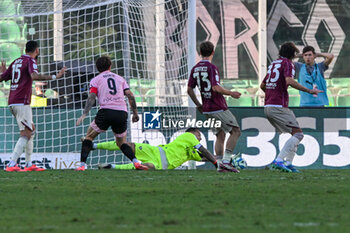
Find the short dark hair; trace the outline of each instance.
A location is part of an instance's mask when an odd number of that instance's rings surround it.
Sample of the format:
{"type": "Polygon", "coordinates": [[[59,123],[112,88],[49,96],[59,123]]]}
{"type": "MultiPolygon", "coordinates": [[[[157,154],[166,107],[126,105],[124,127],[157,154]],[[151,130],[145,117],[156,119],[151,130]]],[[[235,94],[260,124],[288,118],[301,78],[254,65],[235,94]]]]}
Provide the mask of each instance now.
{"type": "Polygon", "coordinates": [[[297,48],[293,42],[287,42],[283,44],[282,45],[279,51],[279,55],[286,58],[291,59],[293,59],[295,57],[296,53],[299,53],[299,49],[297,48]]]}
{"type": "Polygon", "coordinates": [[[190,132],[191,133],[197,131],[199,131],[199,129],[194,127],[190,128],[189,128],[184,132],[190,132]]]}
{"type": "Polygon", "coordinates": [[[315,50],[314,47],[310,46],[305,46],[307,47],[304,47],[302,52],[303,54],[310,51],[314,54],[315,54],[315,50]]]}
{"type": "Polygon", "coordinates": [[[26,43],[25,52],[28,53],[35,52],[35,51],[39,46],[37,42],[35,41],[31,41],[33,40],[29,41],[26,43]]]}
{"type": "Polygon", "coordinates": [[[200,55],[204,57],[208,57],[209,56],[213,53],[214,49],[214,46],[212,42],[208,41],[205,41],[200,44],[200,55]]]}
{"type": "Polygon", "coordinates": [[[96,60],[96,64],[97,70],[101,73],[109,69],[110,68],[112,63],[110,58],[107,56],[102,56],[96,60]]]}

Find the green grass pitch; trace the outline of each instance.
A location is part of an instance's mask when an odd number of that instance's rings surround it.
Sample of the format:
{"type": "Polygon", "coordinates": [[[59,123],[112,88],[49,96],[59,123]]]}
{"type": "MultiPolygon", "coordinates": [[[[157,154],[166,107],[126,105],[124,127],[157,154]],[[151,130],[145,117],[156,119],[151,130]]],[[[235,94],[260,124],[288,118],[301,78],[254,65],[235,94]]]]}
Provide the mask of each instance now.
{"type": "Polygon", "coordinates": [[[264,170],[247,170],[237,174],[221,174],[214,171],[197,170],[193,171],[108,171],[89,170],[84,172],[67,171],[66,170],[24,173],[12,173],[0,172],[0,232],[75,232],[207,232],[350,232],[350,174],[348,170],[305,170],[300,174],[290,174],[264,170]]]}

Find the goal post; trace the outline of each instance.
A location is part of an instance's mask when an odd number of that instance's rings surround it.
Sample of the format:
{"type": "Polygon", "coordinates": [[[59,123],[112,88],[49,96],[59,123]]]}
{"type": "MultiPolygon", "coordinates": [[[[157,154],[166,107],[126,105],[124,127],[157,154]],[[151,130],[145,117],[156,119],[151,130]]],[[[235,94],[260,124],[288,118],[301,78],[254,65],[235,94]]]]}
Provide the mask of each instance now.
{"type": "MultiPolygon", "coordinates": [[[[196,63],[196,54],[197,56],[196,47],[196,0],[189,0],[188,3],[188,53],[188,57],[187,61],[188,65],[188,74],[190,74],[192,68],[196,63]]],[[[194,119],[196,119],[196,107],[190,97],[188,97],[188,99],[189,115],[194,119]]],[[[189,169],[195,169],[196,167],[196,162],[194,161],[189,161],[188,164],[189,169]]],[[[197,91],[197,89],[194,90],[197,91]]],[[[186,90],[186,85],[185,88],[186,90]]]]}

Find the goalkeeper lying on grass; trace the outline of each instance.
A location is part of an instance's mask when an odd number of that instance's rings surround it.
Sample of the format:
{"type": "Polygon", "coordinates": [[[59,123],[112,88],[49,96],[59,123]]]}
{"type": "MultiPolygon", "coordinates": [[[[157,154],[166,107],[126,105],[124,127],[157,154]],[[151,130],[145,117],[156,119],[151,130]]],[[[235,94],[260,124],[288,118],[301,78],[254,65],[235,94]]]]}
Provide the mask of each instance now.
{"type": "MultiPolygon", "coordinates": [[[[212,154],[200,144],[201,136],[200,131],[196,128],[188,128],[186,132],[180,135],[173,141],[165,145],[154,146],[143,143],[128,143],[133,150],[137,159],[150,169],[164,170],[177,168],[185,162],[191,160],[201,161],[204,156],[208,161],[212,162],[219,172],[240,172],[230,163],[219,163],[219,165],[212,154]]],[[[102,149],[114,151],[116,150],[120,150],[115,141],[94,144],[94,149],[102,149]]],[[[99,169],[107,169],[111,168],[118,169],[135,169],[134,165],[132,163],[128,164],[119,165],[109,164],[99,164],[99,169]]]]}

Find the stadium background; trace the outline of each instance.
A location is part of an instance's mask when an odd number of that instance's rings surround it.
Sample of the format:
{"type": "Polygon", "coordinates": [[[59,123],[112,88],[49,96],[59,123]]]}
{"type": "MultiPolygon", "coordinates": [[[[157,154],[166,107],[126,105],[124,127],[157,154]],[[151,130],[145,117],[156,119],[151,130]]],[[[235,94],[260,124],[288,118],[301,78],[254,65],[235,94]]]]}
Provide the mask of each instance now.
{"type": "MultiPolygon", "coordinates": [[[[128,78],[132,89],[140,106],[140,112],[156,110],[159,96],[156,85],[157,80],[149,73],[140,73],[142,63],[147,63],[146,57],[139,54],[148,54],[144,47],[138,46],[138,36],[130,46],[131,51],[129,69],[124,69],[129,60],[125,55],[123,15],[124,11],[123,2],[109,1],[104,5],[101,0],[93,3],[84,0],[84,9],[64,11],[70,7],[71,1],[63,1],[63,50],[63,60],[70,70],[64,79],[57,82],[38,82],[33,85],[33,105],[34,121],[37,126],[37,135],[35,139],[35,153],[75,153],[80,151],[80,139],[87,125],[87,120],[82,128],[73,126],[81,111],[88,92],[88,81],[97,74],[93,61],[102,54],[109,54],[115,63],[114,71],[128,78]],[[113,22],[113,30],[109,27],[108,22],[113,22]]],[[[310,110],[295,108],[296,116],[313,116],[317,121],[317,128],[310,134],[316,138],[321,149],[319,159],[312,164],[317,167],[323,167],[323,154],[327,153],[335,155],[344,153],[342,145],[327,146],[324,142],[325,134],[325,118],[340,118],[343,122],[340,128],[328,127],[330,133],[343,135],[344,148],[348,148],[350,144],[348,136],[349,125],[348,120],[350,97],[349,67],[347,61],[349,54],[349,30],[350,3],[341,0],[325,1],[317,1],[267,0],[267,44],[266,48],[268,63],[277,56],[276,50],[280,44],[288,40],[294,41],[300,48],[306,45],[313,45],[318,51],[334,53],[335,58],[330,69],[326,74],[331,108],[310,110]]],[[[239,119],[249,116],[262,116],[262,108],[259,108],[258,71],[258,0],[224,1],[197,0],[197,43],[207,39],[213,41],[216,46],[216,52],[213,62],[220,69],[224,87],[242,92],[240,100],[228,99],[228,104],[239,119]],[[255,107],[253,112],[250,108],[235,108],[238,107],[255,107]]],[[[29,39],[39,40],[41,48],[41,55],[38,62],[40,71],[49,74],[54,74],[63,64],[53,52],[53,13],[44,13],[46,5],[40,5],[43,11],[33,12],[29,18],[25,16],[27,9],[41,1],[22,1],[0,0],[0,58],[7,60],[7,65],[22,54],[25,42],[29,39]]],[[[7,98],[9,90],[9,82],[0,85],[0,114],[1,118],[0,131],[5,132],[0,135],[0,153],[10,153],[17,138],[17,128],[7,108],[7,98]]],[[[172,93],[178,97],[165,99],[168,105],[178,105],[162,112],[175,112],[179,110],[185,114],[189,111],[181,108],[187,105],[187,97],[183,90],[186,85],[187,74],[186,61],[182,59],[177,65],[178,78],[172,81],[173,73],[166,71],[164,77],[166,85],[173,87],[172,93]]],[[[186,53],[186,35],[179,32],[181,26],[186,26],[186,4],[184,0],[181,4],[185,13],[169,8],[170,13],[178,22],[171,38],[178,47],[167,46],[168,50],[174,49],[182,54],[186,53]]],[[[153,143],[162,143],[160,132],[163,136],[166,143],[180,129],[153,131],[153,143]]],[[[248,147],[247,135],[252,133],[244,129],[239,150],[248,155],[258,155],[256,149],[248,147]]],[[[102,152],[91,157],[91,164],[96,164],[101,156],[109,160],[116,161],[115,157],[102,152]]],[[[290,106],[299,106],[299,92],[290,90],[290,106]]],[[[141,127],[135,127],[139,131],[131,136],[132,141],[141,141],[145,140],[141,127]]],[[[341,167],[349,165],[348,157],[343,155],[341,167]]],[[[209,149],[212,149],[208,131],[203,131],[208,142],[209,149]]],[[[101,141],[113,138],[110,133],[103,137],[99,137],[101,141]]],[[[278,153],[277,135],[272,141],[278,153]]],[[[138,28],[137,21],[131,21],[131,27],[138,28]]],[[[168,65],[173,61],[170,55],[166,59],[168,65]]],[[[137,31],[128,30],[128,34],[137,35],[137,31]]],[[[2,156],[2,167],[6,156],[2,156]]],[[[297,153],[303,154],[303,147],[297,153]]],[[[95,109],[89,115],[94,116],[95,109]]]]}

